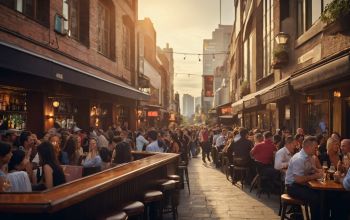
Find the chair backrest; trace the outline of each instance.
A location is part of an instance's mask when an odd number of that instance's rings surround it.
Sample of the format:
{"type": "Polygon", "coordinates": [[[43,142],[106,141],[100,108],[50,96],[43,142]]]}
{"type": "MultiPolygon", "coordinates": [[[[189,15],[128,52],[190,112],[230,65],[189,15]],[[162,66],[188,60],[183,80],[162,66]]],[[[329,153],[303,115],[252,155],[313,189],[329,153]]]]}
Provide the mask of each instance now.
{"type": "Polygon", "coordinates": [[[62,168],[64,172],[66,180],[66,182],[70,182],[77,179],[81,178],[83,175],[83,166],[64,165],[63,165],[61,165],[62,168]]]}
{"type": "Polygon", "coordinates": [[[91,175],[97,173],[101,171],[101,167],[99,166],[97,167],[84,167],[83,170],[83,177],[91,175]]]}

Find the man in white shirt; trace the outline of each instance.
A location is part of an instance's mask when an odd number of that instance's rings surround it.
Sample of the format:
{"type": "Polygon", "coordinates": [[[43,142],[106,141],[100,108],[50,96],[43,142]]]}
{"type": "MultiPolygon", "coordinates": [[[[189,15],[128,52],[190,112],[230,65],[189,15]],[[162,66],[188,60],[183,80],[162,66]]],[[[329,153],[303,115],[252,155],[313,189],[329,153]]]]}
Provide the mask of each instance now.
{"type": "Polygon", "coordinates": [[[285,146],[276,152],[275,157],[274,167],[276,170],[280,170],[288,168],[288,164],[292,156],[295,149],[295,147],[294,138],[291,136],[287,136],[285,140],[285,146]]]}

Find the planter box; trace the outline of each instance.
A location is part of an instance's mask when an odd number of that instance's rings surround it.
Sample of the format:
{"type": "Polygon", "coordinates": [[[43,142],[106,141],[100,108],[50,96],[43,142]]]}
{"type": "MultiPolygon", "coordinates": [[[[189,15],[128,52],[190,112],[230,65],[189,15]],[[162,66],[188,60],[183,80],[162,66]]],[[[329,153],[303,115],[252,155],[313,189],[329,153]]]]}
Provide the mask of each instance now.
{"type": "Polygon", "coordinates": [[[346,16],[342,17],[331,23],[326,25],[323,29],[323,33],[327,35],[334,35],[338,33],[342,33],[347,32],[350,30],[350,23],[349,25],[350,18],[350,14],[349,14],[346,16]]]}

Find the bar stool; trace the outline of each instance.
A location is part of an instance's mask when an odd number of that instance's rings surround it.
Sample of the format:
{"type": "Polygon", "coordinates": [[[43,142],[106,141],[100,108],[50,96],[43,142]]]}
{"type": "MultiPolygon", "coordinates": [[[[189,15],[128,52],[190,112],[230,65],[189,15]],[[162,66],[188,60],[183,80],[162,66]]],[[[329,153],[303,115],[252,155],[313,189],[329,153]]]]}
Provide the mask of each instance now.
{"type": "Polygon", "coordinates": [[[290,205],[297,205],[301,206],[302,210],[303,219],[310,220],[308,208],[308,205],[304,202],[300,200],[293,198],[287,194],[282,194],[281,197],[282,205],[282,209],[281,220],[288,219],[288,220],[291,219],[287,217],[286,214],[287,207],[290,205]]]}
{"type": "Polygon", "coordinates": [[[178,182],[177,186],[176,187],[177,189],[181,189],[180,188],[181,183],[180,185],[181,177],[178,175],[174,175],[176,174],[172,175],[169,175],[166,177],[170,180],[174,180],[178,182]]]}
{"type": "Polygon", "coordinates": [[[142,220],[143,218],[144,209],[144,205],[143,203],[138,201],[133,201],[135,202],[131,202],[124,206],[122,209],[127,215],[131,219],[135,219],[142,220]]]}
{"type": "Polygon", "coordinates": [[[244,185],[247,174],[248,170],[249,172],[249,167],[234,166],[233,169],[236,176],[239,172],[239,177],[238,181],[242,182],[241,183],[241,189],[243,190],[244,185]]]}
{"type": "Polygon", "coordinates": [[[188,189],[189,195],[190,193],[190,188],[189,181],[188,168],[186,163],[186,165],[180,164],[178,167],[179,173],[182,178],[182,182],[184,185],[185,181],[186,178],[186,181],[188,189]]]}
{"type": "Polygon", "coordinates": [[[177,219],[178,214],[177,212],[177,208],[179,200],[178,196],[179,196],[176,188],[179,183],[179,181],[171,180],[169,180],[163,183],[159,186],[164,196],[164,201],[165,205],[163,207],[163,213],[172,213],[173,217],[173,219],[177,219]],[[170,204],[170,207],[167,207],[168,204],[170,204]]]}
{"type": "Polygon", "coordinates": [[[121,211],[122,212],[119,212],[113,215],[106,218],[104,219],[107,220],[127,220],[128,218],[127,214],[125,212],[121,211]]]}
{"type": "Polygon", "coordinates": [[[145,206],[145,210],[144,215],[145,219],[162,219],[162,207],[163,193],[160,191],[156,190],[152,190],[145,193],[144,192],[143,201],[145,206]]]}

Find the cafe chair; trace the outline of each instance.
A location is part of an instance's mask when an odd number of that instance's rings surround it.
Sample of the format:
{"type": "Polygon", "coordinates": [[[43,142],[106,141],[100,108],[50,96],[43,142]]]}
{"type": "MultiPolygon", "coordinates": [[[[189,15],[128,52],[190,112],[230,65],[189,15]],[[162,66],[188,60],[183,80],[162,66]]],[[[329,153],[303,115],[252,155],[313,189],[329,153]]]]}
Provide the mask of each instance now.
{"type": "Polygon", "coordinates": [[[246,159],[237,157],[234,157],[233,160],[233,182],[234,184],[236,179],[238,181],[242,184],[241,185],[242,191],[249,171],[248,161],[246,159]]]}
{"type": "Polygon", "coordinates": [[[292,219],[288,217],[286,212],[289,205],[290,206],[296,205],[301,206],[302,213],[303,217],[304,220],[310,220],[308,208],[308,205],[304,202],[300,200],[293,198],[287,194],[282,194],[281,197],[282,205],[282,209],[281,220],[288,219],[288,220],[292,219]]]}
{"type": "Polygon", "coordinates": [[[157,190],[151,190],[144,193],[143,198],[143,202],[145,206],[144,217],[147,220],[151,220],[162,219],[162,206],[163,194],[161,191],[157,190]]]}
{"type": "Polygon", "coordinates": [[[180,163],[178,167],[178,171],[179,175],[181,178],[181,185],[184,186],[185,182],[186,182],[189,194],[190,194],[190,190],[188,168],[186,163],[180,163]]]}
{"type": "Polygon", "coordinates": [[[134,201],[129,203],[122,208],[123,211],[127,214],[128,218],[132,219],[143,220],[144,211],[145,207],[143,203],[138,201],[134,201]]]}
{"type": "Polygon", "coordinates": [[[122,211],[115,214],[112,214],[112,215],[105,218],[103,219],[106,220],[127,220],[128,218],[127,214],[124,212],[122,211]]]}

